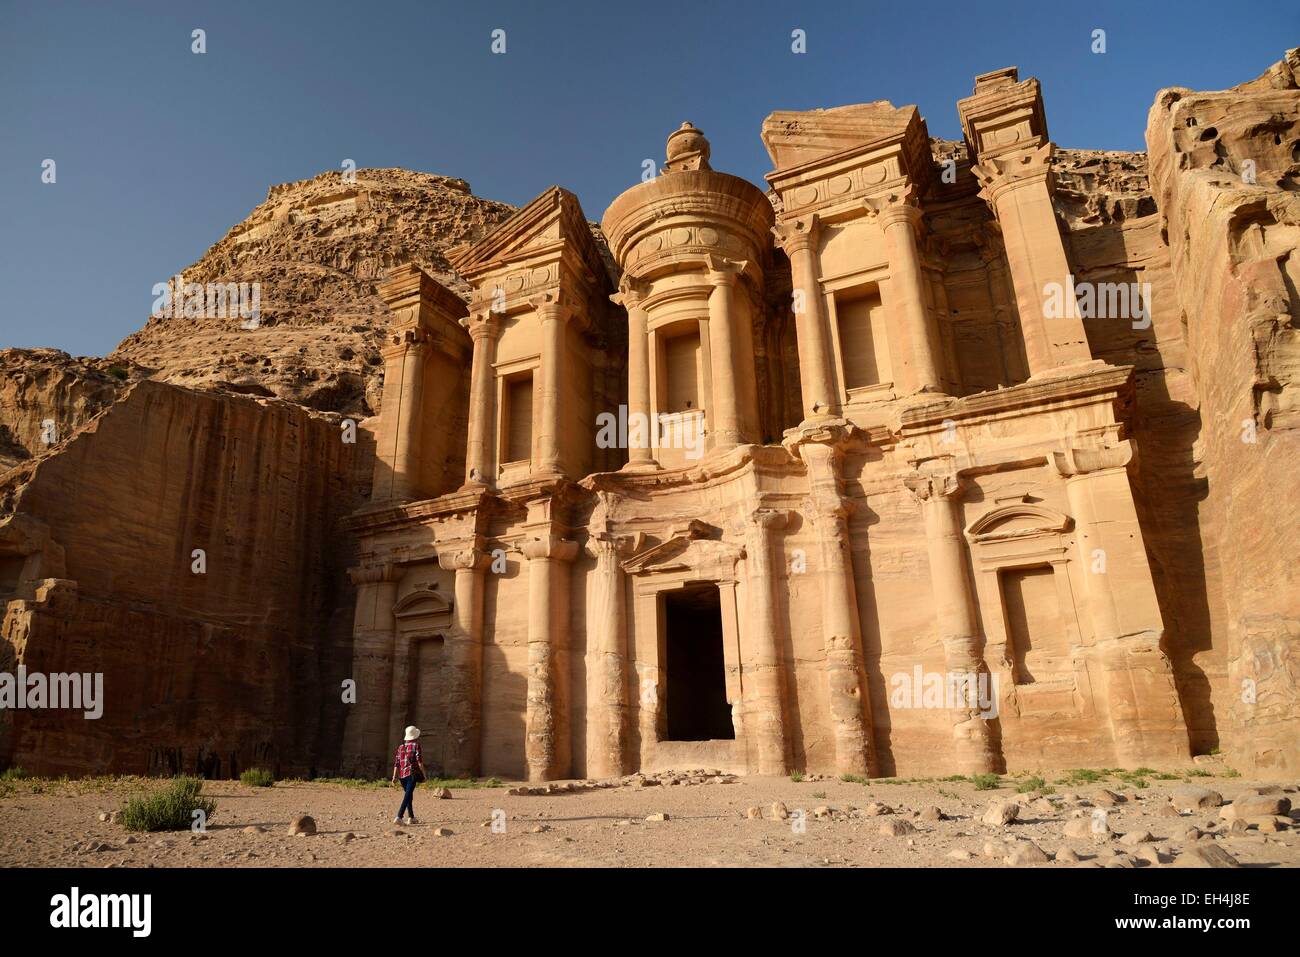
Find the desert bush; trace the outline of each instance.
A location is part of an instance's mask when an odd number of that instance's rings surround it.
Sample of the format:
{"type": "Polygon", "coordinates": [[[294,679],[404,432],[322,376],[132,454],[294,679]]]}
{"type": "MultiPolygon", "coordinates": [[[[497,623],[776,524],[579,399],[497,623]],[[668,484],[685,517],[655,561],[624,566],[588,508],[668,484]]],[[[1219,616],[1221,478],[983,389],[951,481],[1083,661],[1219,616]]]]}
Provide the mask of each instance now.
{"type": "Polygon", "coordinates": [[[204,820],[210,820],[216,809],[215,801],[201,797],[202,778],[182,776],[172,779],[167,785],[151,793],[130,798],[122,811],[122,823],[130,831],[164,831],[189,829],[194,821],[193,812],[197,810],[204,812],[204,820]]]}
{"type": "Polygon", "coordinates": [[[999,775],[994,773],[984,773],[971,776],[971,780],[976,790],[990,790],[995,789],[1001,786],[1001,779],[999,775]]]}
{"type": "Polygon", "coordinates": [[[1046,788],[1046,782],[1044,778],[1035,775],[1024,778],[1017,786],[1017,793],[1028,793],[1040,790],[1046,788]]]}
{"type": "Polygon", "coordinates": [[[271,771],[263,768],[250,768],[241,773],[240,778],[241,783],[247,786],[254,787],[271,787],[275,781],[275,777],[271,771]]]}

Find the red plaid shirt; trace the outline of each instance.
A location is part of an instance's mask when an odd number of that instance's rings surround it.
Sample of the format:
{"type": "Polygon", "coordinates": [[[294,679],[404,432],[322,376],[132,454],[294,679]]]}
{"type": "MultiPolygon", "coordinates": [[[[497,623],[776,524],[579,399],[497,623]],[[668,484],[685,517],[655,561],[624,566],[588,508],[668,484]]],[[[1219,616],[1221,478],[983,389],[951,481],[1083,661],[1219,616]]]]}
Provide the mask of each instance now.
{"type": "Polygon", "coordinates": [[[399,779],[409,777],[422,760],[422,752],[418,741],[407,741],[399,745],[395,753],[394,769],[398,774],[399,779]]]}

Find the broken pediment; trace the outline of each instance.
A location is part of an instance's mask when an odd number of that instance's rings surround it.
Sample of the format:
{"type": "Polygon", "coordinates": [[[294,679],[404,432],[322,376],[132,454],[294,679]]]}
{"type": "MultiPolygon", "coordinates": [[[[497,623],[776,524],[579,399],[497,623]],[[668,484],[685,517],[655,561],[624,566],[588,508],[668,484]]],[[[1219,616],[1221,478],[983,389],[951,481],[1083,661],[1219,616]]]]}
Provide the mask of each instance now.
{"type": "Polygon", "coordinates": [[[394,617],[400,622],[419,622],[433,628],[441,628],[450,627],[452,606],[451,601],[433,588],[427,586],[419,588],[397,601],[393,608],[394,617]]]}

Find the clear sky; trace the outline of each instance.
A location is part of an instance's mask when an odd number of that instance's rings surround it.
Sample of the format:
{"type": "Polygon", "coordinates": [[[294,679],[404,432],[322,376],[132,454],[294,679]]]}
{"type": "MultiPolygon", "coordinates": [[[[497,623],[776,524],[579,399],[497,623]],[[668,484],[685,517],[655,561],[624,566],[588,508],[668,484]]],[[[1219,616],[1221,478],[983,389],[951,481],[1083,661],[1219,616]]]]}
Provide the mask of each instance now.
{"type": "Polygon", "coordinates": [[[713,166],[759,182],[770,167],[758,133],[766,113],[886,99],[920,106],[933,136],[959,137],[955,100],[970,93],[975,74],[1013,64],[1042,80],[1050,134],[1061,146],[1141,150],[1147,110],[1160,86],[1220,89],[1254,77],[1300,40],[1300,2],[974,2],[742,2],[662,0],[587,2],[295,2],[272,0],[205,2],[80,2],[0,0],[0,346],[53,346],[76,354],[103,355],[148,318],[154,285],[193,262],[264,198],[271,184],[308,178],[353,158],[360,167],[401,167],[467,178],[476,194],[519,205],[554,183],[576,192],[589,219],[599,219],[611,198],[639,180],[644,158],[662,161],[665,135],[688,119],[711,138],[713,166]],[[191,53],[193,29],[206,30],[206,54],[191,53]],[[55,159],[56,183],[41,182],[44,159],[55,159]],[[490,50],[495,29],[505,30],[506,53],[490,50]],[[1095,29],[1105,30],[1106,53],[1091,52],[1095,29]],[[806,54],[791,52],[795,29],[806,34],[806,54]]]}

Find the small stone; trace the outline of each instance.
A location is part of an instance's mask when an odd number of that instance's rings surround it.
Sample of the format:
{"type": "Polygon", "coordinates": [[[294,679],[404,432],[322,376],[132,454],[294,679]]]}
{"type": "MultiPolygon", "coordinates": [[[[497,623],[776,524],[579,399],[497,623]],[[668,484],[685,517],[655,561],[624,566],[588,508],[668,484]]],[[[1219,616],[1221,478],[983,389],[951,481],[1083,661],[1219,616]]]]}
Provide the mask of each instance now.
{"type": "Polygon", "coordinates": [[[435,828],[432,832],[433,836],[438,837],[451,837],[454,833],[449,827],[442,826],[435,828]]]}
{"type": "Polygon", "coordinates": [[[289,825],[287,833],[290,835],[297,835],[306,836],[316,834],[316,823],[312,817],[308,815],[299,815],[293,819],[289,825]]]}
{"type": "Polygon", "coordinates": [[[1230,854],[1214,843],[1198,843],[1182,852],[1174,862],[1173,867],[1190,868],[1223,868],[1240,867],[1239,862],[1230,854]]]}
{"type": "Polygon", "coordinates": [[[746,811],[746,818],[752,820],[762,818],[762,812],[760,808],[750,806],[746,811]]]}
{"type": "Polygon", "coordinates": [[[1031,841],[1016,841],[1011,847],[1010,851],[1004,858],[1004,863],[1014,866],[1028,866],[1049,862],[1049,857],[1038,846],[1031,841]]]}
{"type": "Polygon", "coordinates": [[[1237,797],[1231,804],[1221,808],[1220,817],[1229,820],[1234,820],[1257,817],[1287,815],[1291,808],[1291,801],[1286,797],[1271,795],[1262,795],[1251,792],[1237,797]]]}
{"type": "Polygon", "coordinates": [[[1119,840],[1119,843],[1130,846],[1135,846],[1156,840],[1148,831],[1131,831],[1124,834],[1119,840]]]}
{"type": "Polygon", "coordinates": [[[1115,792],[1105,789],[1100,789],[1091,795],[1091,799],[1094,804],[1098,806],[1113,806],[1127,801],[1127,798],[1115,792]]]}
{"type": "Polygon", "coordinates": [[[972,859],[973,855],[970,851],[962,849],[954,849],[947,854],[948,858],[961,861],[967,861],[972,859]]]}
{"type": "Polygon", "coordinates": [[[938,806],[930,805],[919,812],[918,819],[925,822],[935,822],[945,820],[946,816],[938,806]]]}
{"type": "Polygon", "coordinates": [[[452,799],[452,792],[447,787],[436,787],[429,790],[429,792],[432,797],[438,799],[452,799]]]}
{"type": "Polygon", "coordinates": [[[1008,825],[1016,821],[1019,814],[1020,806],[1012,802],[993,802],[988,806],[981,819],[984,824],[995,826],[1003,826],[1008,825]]]}
{"type": "Polygon", "coordinates": [[[1056,851],[1054,858],[1057,862],[1077,863],[1080,859],[1077,853],[1068,847],[1064,846],[1056,851]]]}
{"type": "Polygon", "coordinates": [[[1188,842],[1194,842],[1198,840],[1203,836],[1203,832],[1198,828],[1190,825],[1173,836],[1178,840],[1188,842]]]}
{"type": "Polygon", "coordinates": [[[553,829],[548,825],[542,824],[538,824],[531,829],[531,832],[535,834],[545,833],[550,831],[553,829]]]}
{"type": "Polygon", "coordinates": [[[1217,807],[1223,804],[1222,796],[1216,791],[1192,785],[1183,785],[1173,789],[1170,796],[1173,806],[1180,810],[1187,810],[1192,811],[1217,807]]]}
{"type": "Polygon", "coordinates": [[[862,809],[863,816],[876,816],[889,815],[894,813],[892,808],[884,804],[876,802],[872,802],[862,809]]]}
{"type": "Polygon", "coordinates": [[[1157,866],[1162,863],[1160,856],[1156,847],[1150,844],[1143,844],[1134,851],[1134,856],[1151,864],[1157,866]]]}
{"type": "Polygon", "coordinates": [[[247,834],[254,834],[265,833],[266,829],[263,827],[256,825],[250,825],[242,828],[242,833],[247,834]]]}
{"type": "Polygon", "coordinates": [[[653,823],[669,821],[670,815],[665,812],[659,812],[648,815],[644,821],[653,823]]]}
{"type": "Polygon", "coordinates": [[[340,837],[340,842],[345,844],[355,840],[355,835],[351,832],[346,832],[340,837]]]}
{"type": "Polygon", "coordinates": [[[818,819],[822,819],[831,817],[833,813],[833,809],[828,806],[822,805],[813,809],[813,816],[818,819]]]}
{"type": "Polygon", "coordinates": [[[879,833],[885,836],[902,836],[915,833],[915,828],[910,822],[904,819],[896,817],[881,823],[879,827],[879,833]]]}
{"type": "Polygon", "coordinates": [[[1155,812],[1156,816],[1167,817],[1176,817],[1180,816],[1179,809],[1172,804],[1161,805],[1155,812]]]}
{"type": "Polygon", "coordinates": [[[787,807],[783,802],[777,801],[770,806],[771,818],[778,820],[785,820],[790,816],[787,807]]]}

